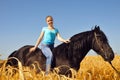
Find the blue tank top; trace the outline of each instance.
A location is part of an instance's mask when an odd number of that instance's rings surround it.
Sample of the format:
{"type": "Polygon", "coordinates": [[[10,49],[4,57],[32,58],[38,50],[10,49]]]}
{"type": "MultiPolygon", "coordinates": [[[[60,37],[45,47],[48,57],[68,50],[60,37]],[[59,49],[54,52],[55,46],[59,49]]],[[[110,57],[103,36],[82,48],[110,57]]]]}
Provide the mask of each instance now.
{"type": "Polygon", "coordinates": [[[44,34],[42,42],[44,44],[49,44],[47,45],[54,44],[55,39],[58,32],[58,28],[57,30],[56,28],[52,30],[48,29],[48,27],[43,27],[42,30],[43,33],[44,31],[44,34]]]}

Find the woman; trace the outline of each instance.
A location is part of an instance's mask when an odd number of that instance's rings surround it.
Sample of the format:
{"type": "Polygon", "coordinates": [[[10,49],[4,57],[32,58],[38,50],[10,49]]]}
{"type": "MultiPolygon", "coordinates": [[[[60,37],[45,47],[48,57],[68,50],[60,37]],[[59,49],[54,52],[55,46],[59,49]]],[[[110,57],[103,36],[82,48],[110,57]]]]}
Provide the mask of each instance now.
{"type": "Polygon", "coordinates": [[[43,53],[46,57],[47,61],[46,59],[46,72],[44,73],[48,74],[50,70],[51,66],[51,63],[53,56],[51,49],[54,48],[54,42],[57,35],[58,40],[65,43],[69,43],[70,41],[71,40],[66,40],[61,37],[59,32],[58,29],[55,28],[53,24],[53,20],[52,16],[47,16],[46,19],[46,23],[49,25],[47,27],[43,27],[43,28],[37,41],[35,46],[30,49],[30,52],[34,52],[40,43],[41,43],[41,49],[43,53]]]}

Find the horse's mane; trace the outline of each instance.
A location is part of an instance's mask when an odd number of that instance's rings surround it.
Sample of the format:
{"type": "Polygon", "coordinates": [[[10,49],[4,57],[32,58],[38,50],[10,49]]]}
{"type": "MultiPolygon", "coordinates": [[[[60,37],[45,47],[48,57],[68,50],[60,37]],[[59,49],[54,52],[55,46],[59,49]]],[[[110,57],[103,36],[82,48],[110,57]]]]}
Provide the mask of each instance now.
{"type": "Polygon", "coordinates": [[[85,31],[74,35],[70,39],[73,43],[74,41],[80,40],[81,42],[84,42],[86,40],[86,37],[88,41],[91,38],[91,35],[94,35],[95,32],[96,34],[98,33],[98,35],[97,36],[102,37],[103,41],[107,41],[108,42],[107,36],[105,34],[102,30],[100,30],[101,29],[95,28],[95,29],[92,29],[88,31],[85,31]],[[102,34],[100,35],[100,34],[102,34]],[[102,36],[101,36],[102,35],[102,36]]]}
{"type": "Polygon", "coordinates": [[[80,42],[84,42],[86,39],[85,38],[87,37],[89,39],[91,35],[90,34],[92,33],[92,29],[91,31],[86,31],[73,35],[70,39],[70,43],[66,44],[67,43],[63,43],[57,46],[58,47],[65,45],[67,46],[67,45],[75,42],[79,40],[80,42]]]}
{"type": "Polygon", "coordinates": [[[73,42],[77,40],[86,40],[84,39],[87,35],[88,38],[88,34],[90,36],[91,31],[84,31],[86,32],[82,32],[74,35],[69,39],[73,42]]]}
{"type": "MultiPolygon", "coordinates": [[[[92,30],[90,31],[81,32],[81,33],[79,33],[72,36],[70,39],[70,43],[68,43],[66,44],[66,43],[63,43],[57,46],[57,47],[56,46],[54,50],[58,51],[57,53],[54,53],[60,56],[60,55],[63,55],[66,56],[66,58],[71,58],[72,56],[75,55],[76,53],[80,53],[78,52],[78,48],[81,48],[82,50],[83,46],[87,45],[87,43],[86,43],[88,39],[91,39],[90,37],[93,37],[91,35],[92,34],[92,30]],[[74,52],[77,51],[77,52],[74,52]],[[85,43],[86,43],[86,44],[85,43]],[[74,54],[75,53],[75,54],[74,54]]],[[[80,51],[80,50],[79,50],[80,51]]]]}

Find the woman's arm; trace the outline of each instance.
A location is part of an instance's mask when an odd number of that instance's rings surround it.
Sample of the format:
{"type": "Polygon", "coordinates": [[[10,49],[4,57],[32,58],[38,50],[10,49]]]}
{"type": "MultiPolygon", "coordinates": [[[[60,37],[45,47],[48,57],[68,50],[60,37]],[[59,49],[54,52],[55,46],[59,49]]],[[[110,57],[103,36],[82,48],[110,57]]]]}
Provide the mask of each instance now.
{"type": "Polygon", "coordinates": [[[66,40],[61,37],[60,33],[57,33],[57,36],[58,40],[65,43],[69,43],[71,41],[68,39],[66,40]]]}
{"type": "Polygon", "coordinates": [[[42,31],[36,43],[35,48],[37,48],[41,41],[44,35],[44,31],[43,33],[42,31]]]}
{"type": "Polygon", "coordinates": [[[44,35],[44,32],[41,32],[39,37],[35,45],[35,46],[30,49],[30,52],[34,52],[40,43],[44,35]]]}

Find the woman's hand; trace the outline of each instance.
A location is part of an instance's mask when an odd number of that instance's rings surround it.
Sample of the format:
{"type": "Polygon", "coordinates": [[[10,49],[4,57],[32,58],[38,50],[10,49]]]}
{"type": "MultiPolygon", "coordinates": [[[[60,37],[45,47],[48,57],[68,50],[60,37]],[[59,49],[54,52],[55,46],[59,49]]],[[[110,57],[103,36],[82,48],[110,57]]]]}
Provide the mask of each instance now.
{"type": "Polygon", "coordinates": [[[31,53],[35,51],[36,49],[37,48],[33,47],[29,49],[30,54],[31,53]]]}
{"type": "Polygon", "coordinates": [[[63,41],[65,42],[63,43],[69,43],[71,41],[68,39],[63,41]]]}

